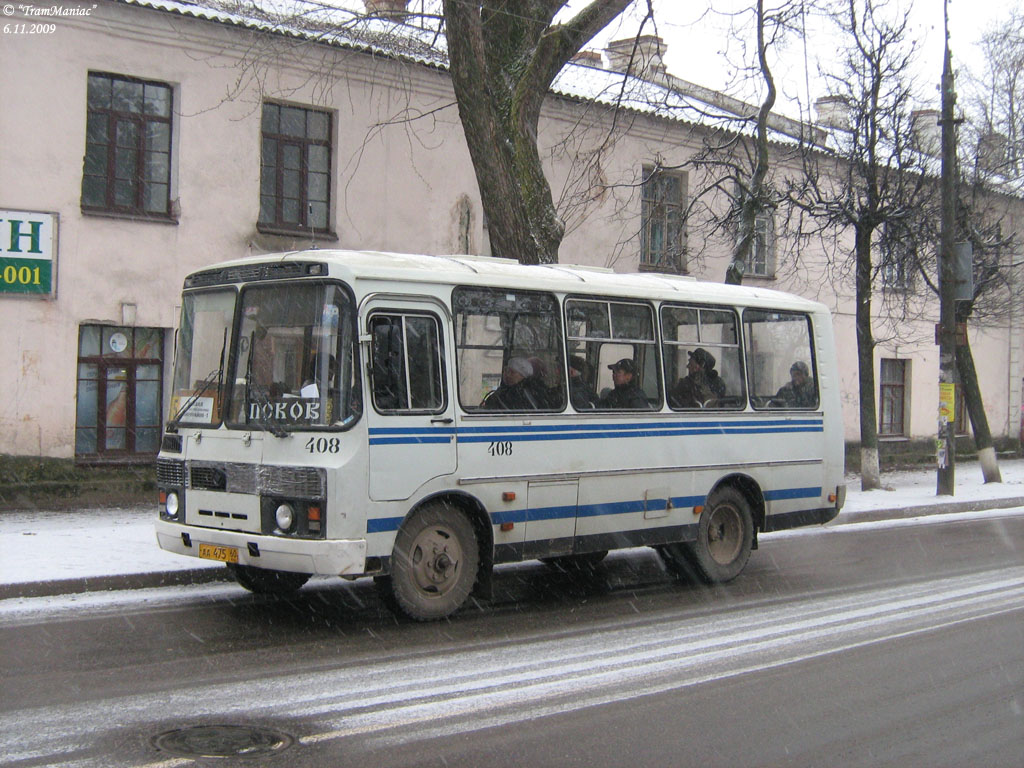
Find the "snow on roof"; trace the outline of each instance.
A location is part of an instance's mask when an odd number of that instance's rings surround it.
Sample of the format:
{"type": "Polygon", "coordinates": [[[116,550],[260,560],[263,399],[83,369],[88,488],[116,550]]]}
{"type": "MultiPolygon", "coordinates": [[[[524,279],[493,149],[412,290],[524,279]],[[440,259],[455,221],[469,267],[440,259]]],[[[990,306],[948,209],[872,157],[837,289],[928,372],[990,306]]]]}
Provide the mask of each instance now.
{"type": "MultiPolygon", "coordinates": [[[[447,43],[443,32],[394,19],[373,16],[308,0],[112,0],[118,3],[283,35],[385,56],[446,70],[448,66],[447,43]]],[[[586,57],[568,63],[556,77],[551,92],[563,97],[653,115],[663,119],[698,124],[729,124],[729,129],[739,134],[752,131],[752,123],[721,99],[700,97],[700,93],[714,94],[710,89],[696,89],[694,93],[671,85],[677,79],[669,77],[662,83],[593,65],[586,57]]],[[[770,130],[771,140],[793,144],[795,138],[792,131],[770,130]]]]}

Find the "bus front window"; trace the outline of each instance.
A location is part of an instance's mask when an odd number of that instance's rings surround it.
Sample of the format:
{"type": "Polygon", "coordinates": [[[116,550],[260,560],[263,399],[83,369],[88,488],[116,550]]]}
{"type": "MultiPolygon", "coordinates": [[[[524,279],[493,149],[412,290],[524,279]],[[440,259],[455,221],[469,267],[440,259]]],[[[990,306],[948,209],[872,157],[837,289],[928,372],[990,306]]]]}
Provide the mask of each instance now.
{"type": "Polygon", "coordinates": [[[251,286],[243,290],[240,305],[240,320],[235,352],[235,378],[231,395],[229,423],[250,425],[279,435],[289,428],[320,427],[348,424],[360,414],[360,401],[355,373],[353,327],[350,301],[340,286],[328,284],[297,283],[251,286]]]}
{"type": "Polygon", "coordinates": [[[235,290],[218,290],[184,294],[176,349],[172,391],[168,421],[170,425],[181,423],[211,425],[221,422],[221,407],[227,360],[227,351],[234,312],[235,290]]]}

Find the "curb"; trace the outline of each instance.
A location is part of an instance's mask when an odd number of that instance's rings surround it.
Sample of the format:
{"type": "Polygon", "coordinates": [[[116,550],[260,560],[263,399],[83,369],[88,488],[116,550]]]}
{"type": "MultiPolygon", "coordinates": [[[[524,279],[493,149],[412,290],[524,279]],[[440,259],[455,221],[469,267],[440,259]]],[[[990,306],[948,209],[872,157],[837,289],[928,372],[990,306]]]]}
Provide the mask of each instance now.
{"type": "Polygon", "coordinates": [[[0,599],[45,597],[106,591],[153,588],[232,581],[233,578],[226,568],[202,568],[198,569],[89,577],[36,582],[17,583],[0,585],[0,599]]]}
{"type": "MultiPolygon", "coordinates": [[[[106,591],[153,588],[234,581],[228,568],[205,568],[131,574],[113,575],[0,585],[0,599],[45,597],[106,591]]],[[[1024,497],[1009,497],[999,499],[941,502],[913,506],[844,512],[827,525],[834,526],[892,519],[902,519],[937,514],[953,514],[1024,506],[1024,497]]]]}
{"type": "Polygon", "coordinates": [[[842,512],[831,524],[836,525],[916,517],[927,515],[964,513],[1024,506],[1024,497],[1009,497],[1003,498],[969,501],[936,502],[925,505],[921,505],[849,512],[842,512]]]}

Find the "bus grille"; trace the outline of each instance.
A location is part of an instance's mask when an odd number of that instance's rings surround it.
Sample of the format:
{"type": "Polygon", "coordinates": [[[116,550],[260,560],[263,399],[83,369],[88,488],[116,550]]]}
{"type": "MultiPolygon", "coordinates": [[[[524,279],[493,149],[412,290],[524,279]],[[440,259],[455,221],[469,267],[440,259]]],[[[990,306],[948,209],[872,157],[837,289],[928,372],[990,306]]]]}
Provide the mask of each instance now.
{"type": "Polygon", "coordinates": [[[222,470],[213,466],[204,466],[193,464],[190,468],[190,487],[195,489],[214,490],[226,490],[227,486],[226,477],[226,473],[222,470]]]}
{"type": "MultiPolygon", "coordinates": [[[[265,466],[241,463],[189,461],[189,487],[193,489],[304,499],[322,499],[326,497],[326,470],[313,467],[265,466]]],[[[179,477],[184,477],[184,473],[179,463],[178,467],[179,477]]]]}
{"type": "Polygon", "coordinates": [[[253,494],[257,492],[256,479],[256,468],[253,464],[229,462],[208,462],[194,461],[189,464],[190,487],[194,489],[222,491],[234,493],[253,494]]]}
{"type": "Polygon", "coordinates": [[[321,468],[307,467],[264,466],[258,469],[258,483],[261,493],[265,495],[280,496],[305,499],[322,499],[326,497],[326,472],[321,468]]]}
{"type": "Polygon", "coordinates": [[[184,462],[175,460],[163,459],[158,459],[156,467],[157,477],[158,484],[166,486],[175,486],[180,487],[185,485],[185,479],[184,462]]]}

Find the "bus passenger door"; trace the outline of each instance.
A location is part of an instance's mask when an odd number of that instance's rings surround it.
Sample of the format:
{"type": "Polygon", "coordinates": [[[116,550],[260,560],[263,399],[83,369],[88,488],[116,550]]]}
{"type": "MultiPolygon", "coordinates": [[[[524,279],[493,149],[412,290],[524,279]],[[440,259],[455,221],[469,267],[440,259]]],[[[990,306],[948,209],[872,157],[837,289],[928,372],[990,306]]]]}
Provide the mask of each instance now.
{"type": "Polygon", "coordinates": [[[369,496],[378,501],[407,499],[428,481],[454,472],[457,466],[453,399],[447,387],[447,359],[444,327],[446,314],[440,306],[426,300],[374,299],[362,314],[366,319],[365,331],[368,335],[366,412],[369,434],[369,496]]]}

